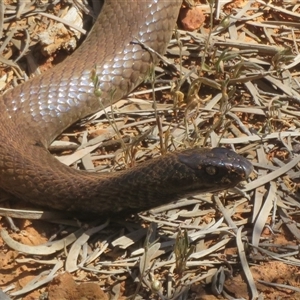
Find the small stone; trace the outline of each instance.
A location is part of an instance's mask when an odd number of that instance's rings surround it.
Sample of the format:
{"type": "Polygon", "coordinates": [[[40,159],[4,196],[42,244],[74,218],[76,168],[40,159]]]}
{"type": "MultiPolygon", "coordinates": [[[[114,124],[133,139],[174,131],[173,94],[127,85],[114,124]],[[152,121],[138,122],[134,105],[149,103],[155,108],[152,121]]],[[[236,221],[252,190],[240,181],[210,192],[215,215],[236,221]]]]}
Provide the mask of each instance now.
{"type": "Polygon", "coordinates": [[[205,17],[201,8],[199,7],[195,7],[191,9],[187,8],[185,8],[181,9],[179,18],[184,30],[193,31],[199,29],[203,24],[205,20],[205,17]]]}

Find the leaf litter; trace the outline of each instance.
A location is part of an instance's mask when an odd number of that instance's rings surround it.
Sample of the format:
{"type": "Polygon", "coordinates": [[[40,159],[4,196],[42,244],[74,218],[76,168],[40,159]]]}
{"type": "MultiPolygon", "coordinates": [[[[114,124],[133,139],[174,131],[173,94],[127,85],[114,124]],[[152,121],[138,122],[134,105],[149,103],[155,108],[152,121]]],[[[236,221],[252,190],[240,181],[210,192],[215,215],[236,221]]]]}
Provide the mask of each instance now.
{"type": "MultiPolygon", "coordinates": [[[[249,181],[242,184],[239,188],[213,195],[209,194],[196,196],[124,218],[83,222],[54,212],[27,210],[20,203],[1,209],[1,215],[21,218],[25,221],[15,221],[22,231],[8,233],[6,223],[1,220],[2,236],[1,270],[14,270],[15,278],[3,272],[0,287],[5,293],[3,298],[26,299],[35,292],[46,297],[49,282],[67,270],[78,283],[88,281],[97,284],[115,300],[125,296],[137,299],[205,299],[208,295],[226,299],[273,299],[278,298],[299,299],[299,221],[299,197],[298,193],[299,163],[299,106],[300,100],[299,67],[299,3],[292,1],[220,1],[205,3],[202,7],[207,22],[196,33],[177,29],[162,62],[156,69],[155,77],[150,73],[147,82],[124,100],[67,130],[52,147],[62,154],[59,159],[72,167],[102,172],[123,169],[165,152],[196,146],[228,146],[252,161],[255,171],[249,181]],[[36,238],[40,235],[46,235],[50,242],[40,244],[36,238]],[[24,275],[22,268],[35,272],[33,278],[24,275]],[[215,4],[217,19],[211,14],[215,4]]],[[[55,39],[55,48],[73,49],[75,32],[83,33],[81,19],[75,16],[78,25],[63,19],[70,7],[57,0],[50,4],[46,1],[33,5],[25,2],[18,6],[11,1],[1,2],[0,86],[1,92],[39,72],[24,73],[24,66],[28,65],[28,70],[38,70],[39,63],[29,49],[33,47],[50,57],[41,66],[42,71],[52,66],[53,55],[45,40],[53,38],[42,34],[53,26],[65,35],[63,39],[55,39]],[[43,39],[42,43],[38,43],[37,34],[43,39]],[[66,26],[57,25],[54,20],[66,26]]],[[[92,17],[98,14],[89,6],[84,6],[92,17]]],[[[48,299],[56,299],[49,292],[48,299]]]]}

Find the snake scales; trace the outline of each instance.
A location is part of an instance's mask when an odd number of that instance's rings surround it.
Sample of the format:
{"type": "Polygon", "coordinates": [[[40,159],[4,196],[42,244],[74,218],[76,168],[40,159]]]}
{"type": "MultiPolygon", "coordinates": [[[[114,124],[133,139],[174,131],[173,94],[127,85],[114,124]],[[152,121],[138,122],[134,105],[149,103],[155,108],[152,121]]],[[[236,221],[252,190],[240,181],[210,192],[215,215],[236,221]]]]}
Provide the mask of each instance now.
{"type": "Polygon", "coordinates": [[[43,206],[63,210],[85,211],[99,213],[118,211],[125,209],[145,209],[196,193],[224,189],[235,186],[238,182],[246,178],[252,170],[251,164],[244,158],[229,150],[220,148],[210,149],[192,149],[181,152],[175,152],[149,161],[129,170],[103,175],[75,170],[59,163],[47,150],[49,143],[66,128],[76,121],[109,105],[126,95],[142,82],[152,64],[157,63],[157,58],[135,41],[139,40],[159,53],[163,54],[170,39],[182,0],[106,0],[99,16],[91,32],[81,47],[62,63],[53,69],[13,89],[0,98],[0,188],[19,198],[43,206]],[[95,86],[91,79],[93,69],[99,78],[102,106],[95,94],[95,86]]]}

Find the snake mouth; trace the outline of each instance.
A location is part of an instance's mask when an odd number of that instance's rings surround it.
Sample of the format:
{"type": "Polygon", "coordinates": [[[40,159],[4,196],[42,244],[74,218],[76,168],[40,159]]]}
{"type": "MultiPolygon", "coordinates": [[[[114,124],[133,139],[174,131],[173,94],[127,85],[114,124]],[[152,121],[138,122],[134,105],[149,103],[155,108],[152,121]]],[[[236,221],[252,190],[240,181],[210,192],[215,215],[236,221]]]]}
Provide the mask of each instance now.
{"type": "Polygon", "coordinates": [[[243,170],[244,175],[245,179],[249,178],[250,175],[253,171],[253,166],[249,161],[244,158],[243,157],[243,162],[240,164],[242,165],[240,165],[243,170]]]}

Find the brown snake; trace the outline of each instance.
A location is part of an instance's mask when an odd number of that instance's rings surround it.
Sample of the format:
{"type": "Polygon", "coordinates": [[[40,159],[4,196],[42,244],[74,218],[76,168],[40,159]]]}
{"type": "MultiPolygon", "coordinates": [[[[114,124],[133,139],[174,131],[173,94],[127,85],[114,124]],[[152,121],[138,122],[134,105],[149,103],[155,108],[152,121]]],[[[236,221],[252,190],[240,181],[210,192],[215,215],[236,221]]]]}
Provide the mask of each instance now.
{"type": "Polygon", "coordinates": [[[60,163],[47,150],[48,145],[67,127],[82,118],[112,104],[130,92],[143,81],[150,67],[157,62],[158,58],[139,44],[138,40],[159,53],[163,54],[170,39],[181,4],[181,0],[106,0],[99,16],[91,32],[84,43],[70,57],[53,69],[14,88],[0,98],[0,188],[19,198],[39,205],[57,209],[100,213],[120,211],[126,209],[147,209],[186,196],[202,192],[220,190],[235,186],[239,182],[247,178],[252,169],[250,162],[233,152],[224,148],[206,149],[192,149],[168,154],[141,164],[131,169],[106,175],[75,170],[60,163]],[[94,69],[100,82],[96,89],[101,91],[101,104],[95,95],[95,87],[91,77],[94,69]]]}

